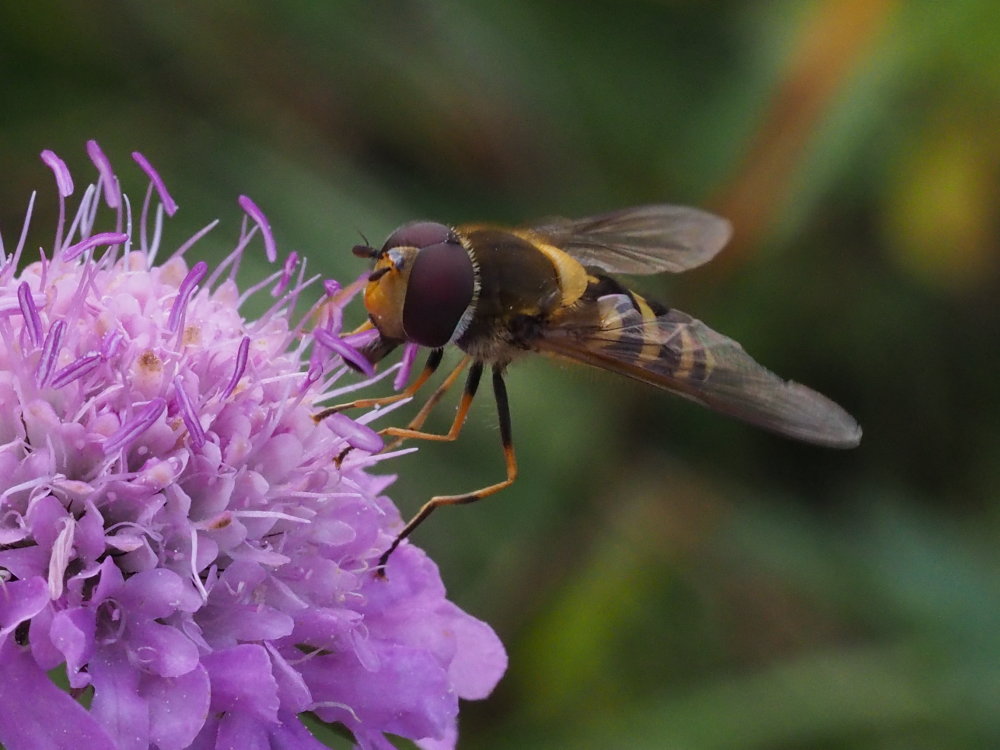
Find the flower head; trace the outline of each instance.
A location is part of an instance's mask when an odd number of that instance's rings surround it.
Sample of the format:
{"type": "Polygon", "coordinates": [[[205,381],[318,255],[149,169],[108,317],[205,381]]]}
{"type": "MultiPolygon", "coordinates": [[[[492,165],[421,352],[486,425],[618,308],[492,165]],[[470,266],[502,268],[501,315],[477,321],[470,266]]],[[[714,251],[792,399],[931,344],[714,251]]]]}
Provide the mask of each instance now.
{"type": "Polygon", "coordinates": [[[138,219],[99,146],[91,141],[87,150],[99,174],[71,218],[65,213],[75,185],[62,159],[47,150],[41,157],[54,173],[60,197],[60,217],[51,249],[19,271],[31,208],[17,248],[0,256],[0,706],[0,743],[9,750],[57,748],[322,748],[297,718],[303,711],[348,727],[361,747],[390,747],[383,734],[396,733],[433,748],[454,746],[458,698],[485,698],[505,669],[504,651],[490,628],[449,603],[434,564],[411,544],[397,551],[388,582],[372,572],[401,522],[383,491],[392,479],[369,471],[388,455],[364,416],[313,422],[315,406],[358,384],[342,384],[356,339],[340,336],[341,308],[357,287],[326,283],[313,309],[296,321],[291,311],[312,286],[295,254],[256,288],[242,293],[233,279],[241,257],[258,233],[271,260],[278,255],[265,215],[248,197],[239,200],[249,219],[233,251],[216,270],[184,256],[215,224],[211,224],[157,265],[162,223],[177,207],[155,169],[141,154],[133,156],[151,182],[138,219]],[[265,316],[247,321],[239,309],[250,293],[272,286],[273,304],[265,316]],[[63,672],[72,691],[60,690],[46,673],[63,672]]]}

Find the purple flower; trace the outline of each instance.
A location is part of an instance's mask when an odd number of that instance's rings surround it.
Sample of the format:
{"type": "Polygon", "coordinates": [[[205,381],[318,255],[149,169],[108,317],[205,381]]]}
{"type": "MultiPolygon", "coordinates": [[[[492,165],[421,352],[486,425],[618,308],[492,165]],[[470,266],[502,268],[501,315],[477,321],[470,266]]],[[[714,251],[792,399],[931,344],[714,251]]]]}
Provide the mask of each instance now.
{"type": "Polygon", "coordinates": [[[94,749],[321,748],[297,717],[304,711],[349,728],[361,748],[389,748],[385,733],[406,736],[426,748],[454,747],[459,698],[485,698],[506,669],[506,654],[492,630],[448,601],[434,562],[408,543],[393,556],[387,582],[373,575],[377,560],[401,525],[398,512],[383,492],[392,479],[370,472],[386,455],[365,414],[356,421],[342,415],[316,424],[311,414],[358,385],[343,362],[353,356],[352,339],[340,335],[341,308],[359,287],[307,280],[304,261],[293,255],[255,289],[274,288],[270,311],[255,321],[244,318],[239,308],[251,292],[241,291],[233,280],[243,252],[256,236],[276,261],[274,238],[264,213],[248,197],[239,199],[249,218],[232,254],[216,269],[186,261],[185,253],[214,223],[157,264],[163,218],[177,207],[149,160],[133,155],[151,183],[138,218],[104,154],[94,141],[87,149],[99,175],[70,216],[66,205],[75,188],[64,162],[49,150],[42,154],[60,189],[60,218],[51,248],[19,272],[31,208],[16,248],[0,247],[0,710],[0,742],[7,750],[94,749]],[[291,314],[307,293],[324,289],[305,316],[291,314]],[[50,680],[52,670],[65,674],[69,693],[50,680]]]}

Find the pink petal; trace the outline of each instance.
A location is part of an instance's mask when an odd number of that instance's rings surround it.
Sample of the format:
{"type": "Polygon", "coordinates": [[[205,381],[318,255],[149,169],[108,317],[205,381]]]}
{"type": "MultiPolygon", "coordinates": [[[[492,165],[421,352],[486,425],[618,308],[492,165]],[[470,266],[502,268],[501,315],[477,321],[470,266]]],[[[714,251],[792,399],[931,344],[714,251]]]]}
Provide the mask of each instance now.
{"type": "Polygon", "coordinates": [[[145,686],[144,693],[149,700],[150,712],[150,740],[161,750],[181,750],[188,747],[203,727],[208,715],[210,699],[210,684],[207,671],[200,665],[183,676],[170,678],[150,678],[145,686]]]}
{"type": "Polygon", "coordinates": [[[21,623],[33,617],[48,605],[49,599],[46,580],[40,577],[34,577],[27,580],[6,582],[0,590],[0,638],[5,638],[21,623]]]}
{"type": "Polygon", "coordinates": [[[87,711],[82,705],[52,683],[45,672],[35,662],[27,649],[15,645],[9,638],[0,643],[0,661],[3,665],[3,677],[0,682],[0,741],[7,750],[78,750],[83,747],[92,750],[119,750],[109,735],[87,711]]]}
{"type": "Polygon", "coordinates": [[[277,684],[271,672],[271,663],[265,648],[254,644],[242,644],[229,649],[214,652],[205,656],[202,662],[208,670],[211,680],[212,694],[211,707],[213,711],[231,711],[254,717],[261,721],[276,722],[279,704],[277,693],[277,684]]]}

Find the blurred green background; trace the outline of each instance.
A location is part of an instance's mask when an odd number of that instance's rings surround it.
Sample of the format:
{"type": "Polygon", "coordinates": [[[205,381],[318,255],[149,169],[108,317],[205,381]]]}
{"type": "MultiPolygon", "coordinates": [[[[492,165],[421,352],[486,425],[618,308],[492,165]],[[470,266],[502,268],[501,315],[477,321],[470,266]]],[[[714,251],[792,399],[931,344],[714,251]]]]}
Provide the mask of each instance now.
{"type": "MultiPolygon", "coordinates": [[[[841,453],[794,444],[614,377],[534,360],[515,365],[509,379],[522,478],[504,495],[472,508],[439,512],[415,537],[439,562],[454,600],[495,627],[511,652],[510,670],[491,700],[463,706],[462,748],[902,749],[1000,747],[1000,383],[1000,19],[995,0],[821,0],[806,2],[458,0],[262,3],[6,2],[0,9],[3,111],[0,129],[0,231],[16,238],[29,190],[39,188],[38,226],[52,225],[56,202],[50,175],[36,155],[51,147],[69,162],[79,186],[92,174],[83,142],[96,137],[135,198],[145,183],[127,155],[139,148],[157,165],[182,208],[167,233],[176,242],[216,216],[224,221],[198,252],[224,252],[238,232],[237,194],[247,193],[267,212],[282,249],[306,253],[314,267],[348,281],[364,269],[348,252],[362,231],[376,244],[397,225],[411,219],[520,221],[553,214],[576,216],[657,200],[703,206],[733,219],[737,237],[713,264],[682,276],[642,278],[640,289],[731,334],[768,367],[827,393],[855,414],[866,430],[860,449],[841,453]]],[[[469,490],[503,475],[494,410],[487,394],[457,445],[430,445],[391,464],[402,475],[392,494],[407,515],[432,493],[469,490]]],[[[432,424],[445,428],[451,405],[432,424]]]]}

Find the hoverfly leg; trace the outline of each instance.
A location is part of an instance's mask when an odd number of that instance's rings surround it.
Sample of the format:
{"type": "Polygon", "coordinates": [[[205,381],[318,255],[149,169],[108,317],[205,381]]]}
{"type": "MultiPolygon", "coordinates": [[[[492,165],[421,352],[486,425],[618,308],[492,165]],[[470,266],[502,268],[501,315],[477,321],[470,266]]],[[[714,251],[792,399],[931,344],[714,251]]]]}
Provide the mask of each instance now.
{"type": "MultiPolygon", "coordinates": [[[[508,398],[501,366],[495,366],[493,370],[493,386],[498,415],[502,446],[505,460],[506,479],[472,492],[447,496],[436,496],[430,499],[406,525],[379,559],[376,571],[377,577],[386,578],[385,567],[389,558],[402,541],[406,538],[438,507],[453,505],[468,504],[490,496],[508,487],[516,480],[518,472],[513,442],[508,398]]],[[[478,382],[482,367],[481,362],[476,362],[470,372],[465,394],[456,419],[459,429],[454,428],[448,433],[460,431],[461,425],[457,419],[464,421],[470,403],[478,382]],[[461,406],[465,406],[464,413],[461,406]]],[[[437,439],[454,439],[454,437],[436,436],[437,439]]]]}
{"type": "MultiPolygon", "coordinates": [[[[430,439],[446,439],[446,436],[427,436],[430,434],[420,431],[433,409],[453,386],[461,373],[469,364],[471,357],[465,356],[427,400],[418,412],[405,428],[386,428],[380,431],[380,435],[396,437],[396,439],[385,447],[385,451],[394,450],[405,440],[411,437],[430,439]]],[[[467,383],[466,392],[469,388],[467,383]]]]}
{"type": "Polygon", "coordinates": [[[314,421],[319,422],[335,413],[355,408],[369,408],[388,405],[411,397],[422,387],[438,368],[443,358],[443,349],[433,349],[430,354],[421,373],[410,385],[398,393],[385,397],[361,399],[355,401],[337,405],[324,409],[313,416],[314,421]]]}

